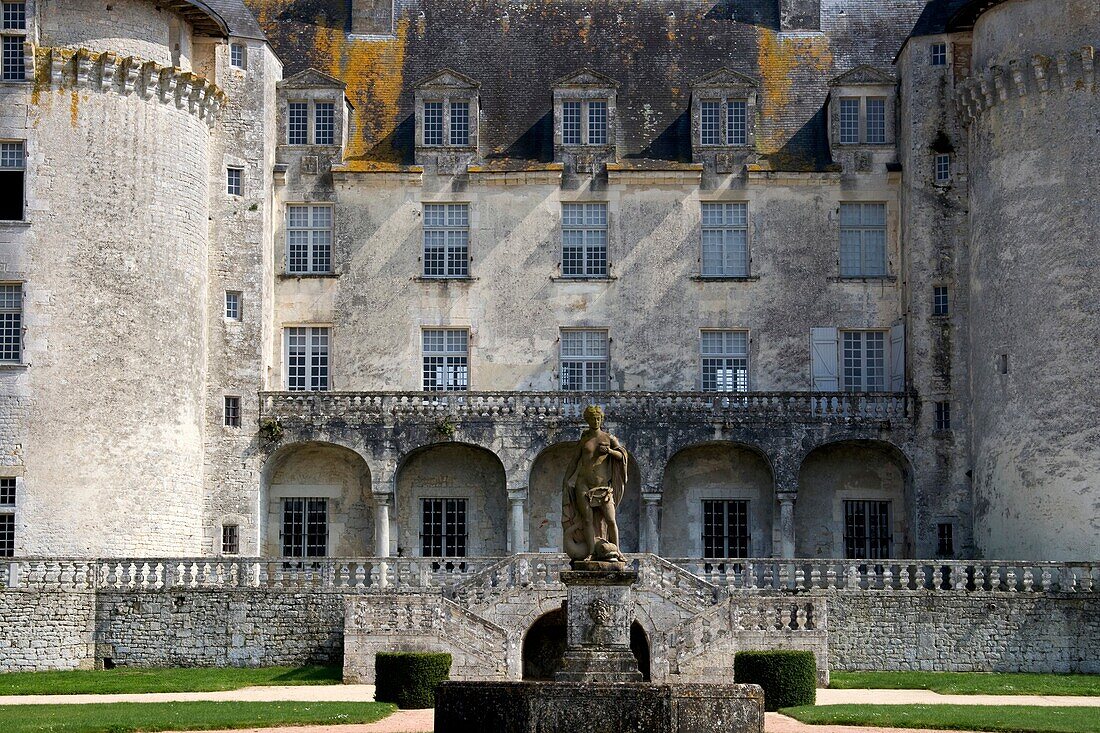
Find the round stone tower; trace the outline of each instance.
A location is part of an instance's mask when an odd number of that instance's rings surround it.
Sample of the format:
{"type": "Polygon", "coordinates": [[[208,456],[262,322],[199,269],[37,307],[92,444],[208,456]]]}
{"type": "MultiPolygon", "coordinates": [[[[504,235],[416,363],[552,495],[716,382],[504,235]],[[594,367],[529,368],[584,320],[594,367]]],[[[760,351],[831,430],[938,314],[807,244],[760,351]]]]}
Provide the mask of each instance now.
{"type": "Polygon", "coordinates": [[[1100,5],[1094,0],[981,0],[966,7],[956,19],[960,27],[973,26],[972,75],[960,88],[959,102],[969,119],[970,252],[973,475],[976,543],[983,556],[996,559],[1086,559],[1100,557],[1100,381],[1096,374],[1100,336],[1100,184],[1100,117],[1094,51],[1100,44],[1100,5]]]}
{"type": "Polygon", "coordinates": [[[37,38],[28,95],[28,235],[25,255],[27,327],[27,417],[20,554],[135,556],[198,554],[200,545],[203,469],[203,432],[212,125],[224,94],[191,69],[213,69],[215,41],[226,34],[223,22],[201,2],[51,0],[38,3],[37,38]]]}

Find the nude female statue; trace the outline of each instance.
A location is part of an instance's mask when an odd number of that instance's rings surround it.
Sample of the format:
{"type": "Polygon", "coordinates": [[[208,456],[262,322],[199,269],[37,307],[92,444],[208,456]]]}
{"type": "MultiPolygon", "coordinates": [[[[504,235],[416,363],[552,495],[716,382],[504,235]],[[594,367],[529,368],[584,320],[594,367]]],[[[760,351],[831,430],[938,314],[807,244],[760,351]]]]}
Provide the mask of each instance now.
{"type": "Polygon", "coordinates": [[[584,418],[589,427],[582,434],[578,444],[576,457],[563,483],[562,516],[564,548],[573,562],[588,561],[621,562],[626,561],[618,548],[619,536],[616,518],[616,505],[621,502],[625,489],[628,460],[628,454],[616,438],[602,429],[604,414],[598,406],[589,406],[584,412],[584,418]]]}

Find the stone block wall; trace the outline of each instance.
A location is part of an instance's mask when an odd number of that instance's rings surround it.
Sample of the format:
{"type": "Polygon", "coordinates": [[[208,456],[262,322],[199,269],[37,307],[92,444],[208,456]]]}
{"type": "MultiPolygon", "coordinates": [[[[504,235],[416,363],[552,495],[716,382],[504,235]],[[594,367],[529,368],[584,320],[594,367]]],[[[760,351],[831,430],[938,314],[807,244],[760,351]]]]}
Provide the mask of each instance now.
{"type": "Polygon", "coordinates": [[[0,672],[34,671],[45,669],[66,670],[91,668],[94,662],[96,594],[87,592],[1,590],[0,598],[0,672]]]}
{"type": "Polygon", "coordinates": [[[893,670],[1009,672],[1100,673],[1100,607],[1094,594],[1066,594],[1026,595],[1010,593],[961,593],[939,594],[915,591],[865,592],[828,594],[829,620],[829,649],[832,670],[893,670]]]}

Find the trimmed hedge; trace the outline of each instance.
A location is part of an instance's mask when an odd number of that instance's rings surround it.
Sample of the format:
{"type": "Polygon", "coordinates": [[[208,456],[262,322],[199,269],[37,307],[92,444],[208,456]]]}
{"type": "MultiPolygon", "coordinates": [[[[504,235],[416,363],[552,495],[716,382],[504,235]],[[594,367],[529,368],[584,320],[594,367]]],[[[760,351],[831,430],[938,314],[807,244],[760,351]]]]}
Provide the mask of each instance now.
{"type": "Polygon", "coordinates": [[[735,682],[756,684],[764,688],[765,710],[771,712],[787,707],[815,704],[817,674],[814,654],[810,651],[778,650],[774,651],[746,651],[736,653],[734,663],[735,682]]]}
{"type": "Polygon", "coordinates": [[[377,653],[375,662],[376,682],[375,701],[394,703],[401,709],[414,709],[433,708],[435,704],[435,690],[439,683],[448,680],[452,659],[451,655],[446,653],[407,652],[377,653]]]}

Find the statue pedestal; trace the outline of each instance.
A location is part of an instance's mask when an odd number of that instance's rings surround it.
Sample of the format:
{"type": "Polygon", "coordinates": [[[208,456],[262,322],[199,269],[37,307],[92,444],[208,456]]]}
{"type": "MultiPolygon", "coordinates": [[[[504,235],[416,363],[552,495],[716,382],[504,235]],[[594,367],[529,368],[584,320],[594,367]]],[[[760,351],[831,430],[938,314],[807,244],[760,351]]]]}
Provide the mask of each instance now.
{"type": "Polygon", "coordinates": [[[563,682],[641,682],[643,677],[630,646],[630,627],[634,619],[635,606],[633,586],[638,580],[638,572],[625,570],[620,563],[615,569],[576,569],[561,572],[560,576],[567,589],[567,649],[564,656],[564,664],[556,679],[563,682]]]}

